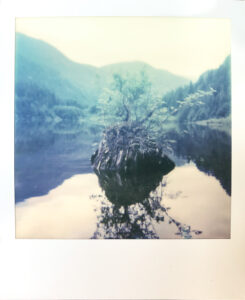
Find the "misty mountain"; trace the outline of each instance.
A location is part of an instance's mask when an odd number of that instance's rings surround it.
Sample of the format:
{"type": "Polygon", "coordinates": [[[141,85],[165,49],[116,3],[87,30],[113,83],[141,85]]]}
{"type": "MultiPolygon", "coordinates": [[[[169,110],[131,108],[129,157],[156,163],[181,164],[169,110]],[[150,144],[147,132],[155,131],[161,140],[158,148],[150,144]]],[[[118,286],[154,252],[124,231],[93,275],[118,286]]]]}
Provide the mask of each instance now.
{"type": "Polygon", "coordinates": [[[74,62],[65,57],[63,54],[53,47],[43,41],[31,38],[17,32],[16,37],[16,48],[15,71],[15,81],[17,86],[22,85],[28,88],[28,86],[36,86],[40,89],[47,90],[53,94],[62,101],[67,101],[71,100],[80,104],[88,104],[91,102],[95,102],[98,95],[97,74],[97,68],[87,65],[82,65],[74,62]]]}
{"type": "Polygon", "coordinates": [[[177,111],[175,114],[174,119],[182,122],[203,120],[213,118],[220,118],[230,115],[230,94],[231,83],[230,76],[230,56],[217,70],[210,70],[201,75],[197,81],[193,83],[183,77],[177,76],[165,70],[156,69],[145,63],[137,61],[133,62],[123,62],[104,66],[99,68],[88,65],[76,63],[65,57],[62,53],[52,46],[40,40],[28,37],[17,32],[16,38],[15,83],[15,121],[28,124],[36,124],[64,120],[69,124],[76,122],[82,119],[86,122],[90,119],[89,114],[96,114],[98,99],[104,88],[109,87],[112,81],[113,74],[117,73],[123,75],[127,73],[132,74],[139,72],[144,71],[147,75],[152,84],[153,89],[161,95],[168,106],[177,111]],[[211,96],[206,96],[201,100],[205,103],[200,106],[198,100],[194,105],[179,107],[179,101],[183,101],[190,95],[203,91],[208,91],[211,87],[216,92],[211,96]]]}
{"type": "Polygon", "coordinates": [[[21,120],[29,123],[36,119],[41,122],[49,120],[56,117],[63,118],[65,114],[70,120],[76,116],[85,117],[89,111],[84,112],[84,108],[91,108],[96,106],[100,94],[104,88],[110,85],[114,73],[127,73],[143,71],[146,72],[152,82],[154,89],[161,94],[188,83],[187,79],[175,75],[163,70],[156,69],[142,62],[133,62],[121,63],[109,65],[99,68],[88,65],[76,63],[65,57],[62,53],[52,46],[40,40],[28,37],[17,32],[16,38],[15,73],[15,86],[16,120],[21,120]],[[66,112],[65,106],[70,106],[66,112]],[[56,109],[60,104],[62,108],[56,109]]]}
{"type": "Polygon", "coordinates": [[[158,69],[154,68],[148,64],[138,61],[133,62],[125,62],[114,64],[107,65],[101,68],[100,69],[104,76],[105,80],[105,86],[108,84],[112,77],[112,75],[116,73],[121,74],[136,74],[142,71],[146,73],[154,89],[161,95],[162,95],[171,90],[176,89],[176,87],[183,86],[191,81],[180,76],[175,75],[165,70],[158,69]]]}

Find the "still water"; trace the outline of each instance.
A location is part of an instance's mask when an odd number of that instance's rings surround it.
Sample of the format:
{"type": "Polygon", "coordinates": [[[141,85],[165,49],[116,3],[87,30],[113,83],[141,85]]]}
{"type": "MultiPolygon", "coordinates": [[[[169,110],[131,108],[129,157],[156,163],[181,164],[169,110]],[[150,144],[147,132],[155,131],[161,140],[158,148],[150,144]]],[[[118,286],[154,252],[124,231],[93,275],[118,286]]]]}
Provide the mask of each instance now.
{"type": "Polygon", "coordinates": [[[165,133],[163,140],[169,156],[175,163],[175,169],[159,172],[148,172],[144,174],[135,173],[130,175],[114,172],[93,173],[90,163],[90,156],[96,148],[100,137],[82,132],[65,132],[44,131],[37,135],[35,130],[25,135],[22,131],[21,139],[16,139],[15,152],[16,225],[16,238],[67,238],[96,239],[111,238],[115,239],[150,238],[174,239],[187,238],[230,238],[231,176],[231,146],[230,135],[225,132],[214,130],[207,127],[193,126],[172,129],[165,133]]]}

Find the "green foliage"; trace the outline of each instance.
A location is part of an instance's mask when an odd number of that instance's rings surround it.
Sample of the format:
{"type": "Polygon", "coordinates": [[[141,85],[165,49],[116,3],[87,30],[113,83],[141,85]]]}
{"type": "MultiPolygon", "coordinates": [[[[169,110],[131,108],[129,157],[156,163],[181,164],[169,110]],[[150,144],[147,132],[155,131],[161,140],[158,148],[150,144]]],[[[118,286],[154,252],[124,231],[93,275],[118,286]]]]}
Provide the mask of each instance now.
{"type": "Polygon", "coordinates": [[[168,92],[175,89],[180,86],[187,84],[190,81],[180,76],[175,75],[165,70],[157,69],[143,62],[137,61],[132,61],[130,62],[123,62],[104,66],[104,67],[100,68],[99,73],[103,80],[102,87],[108,87],[111,80],[114,74],[119,74],[124,77],[127,77],[127,74],[138,74],[143,71],[147,76],[152,85],[152,88],[158,91],[162,96],[168,92]]]}
{"type": "Polygon", "coordinates": [[[156,133],[162,130],[162,125],[171,117],[177,118],[182,121],[189,112],[198,111],[202,105],[205,105],[205,99],[212,96],[217,91],[211,87],[205,90],[200,89],[196,90],[196,86],[191,83],[185,87],[181,87],[165,96],[161,96],[154,91],[148,77],[145,72],[141,71],[141,72],[124,76],[120,74],[114,74],[114,80],[110,89],[106,88],[100,98],[98,108],[101,122],[106,126],[124,122],[144,126],[153,133],[156,133]]]}
{"type": "Polygon", "coordinates": [[[55,123],[58,121],[56,120],[68,122],[71,124],[77,123],[80,118],[84,118],[84,112],[85,110],[82,105],[77,104],[77,102],[71,100],[63,101],[59,99],[52,93],[47,90],[40,88],[31,82],[27,84],[26,82],[17,82],[15,88],[15,121],[18,126],[24,125],[33,126],[40,124],[44,125],[50,123],[55,123]]]}
{"type": "Polygon", "coordinates": [[[181,122],[204,120],[212,118],[221,118],[229,116],[231,111],[231,90],[230,67],[230,57],[227,57],[223,64],[217,69],[208,71],[201,75],[196,83],[191,82],[187,85],[179,88],[164,95],[164,99],[177,120],[181,122]]]}
{"type": "Polygon", "coordinates": [[[21,82],[15,85],[15,121],[24,124],[37,124],[46,122],[48,119],[52,118],[52,112],[50,108],[59,103],[57,99],[53,94],[46,90],[41,89],[32,83],[27,84],[23,82],[21,82]]]}
{"type": "Polygon", "coordinates": [[[105,126],[117,123],[125,122],[130,123],[136,123],[140,124],[145,122],[152,117],[153,112],[158,105],[162,102],[161,97],[153,90],[152,85],[144,71],[137,74],[123,76],[119,74],[114,74],[113,76],[114,80],[110,89],[106,87],[99,100],[99,108],[102,119],[105,126]]]}
{"type": "Polygon", "coordinates": [[[139,62],[120,63],[98,68],[86,65],[77,64],[69,60],[56,49],[41,41],[27,37],[21,34],[16,34],[15,110],[15,121],[30,124],[38,124],[49,121],[56,116],[68,120],[76,120],[78,113],[70,107],[80,109],[80,114],[89,125],[108,125],[123,122],[137,122],[155,130],[161,130],[161,125],[168,119],[177,120],[181,122],[195,121],[213,118],[222,118],[228,116],[231,110],[230,57],[216,70],[211,70],[204,73],[197,82],[175,88],[187,82],[185,78],[176,76],[166,71],[153,68],[145,63],[139,62]],[[64,107],[55,113],[56,105],[64,107]],[[165,93],[172,88],[172,92],[165,93]],[[63,112],[66,106],[67,113],[63,112]],[[113,78],[113,84],[109,84],[113,78]]]}

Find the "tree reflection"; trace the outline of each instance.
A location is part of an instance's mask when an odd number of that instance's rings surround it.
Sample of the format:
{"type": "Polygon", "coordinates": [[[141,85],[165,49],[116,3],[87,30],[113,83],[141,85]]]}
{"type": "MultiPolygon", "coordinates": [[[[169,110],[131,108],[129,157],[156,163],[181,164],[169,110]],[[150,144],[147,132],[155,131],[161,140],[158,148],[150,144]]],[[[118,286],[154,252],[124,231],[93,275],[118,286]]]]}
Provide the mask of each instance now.
{"type": "Polygon", "coordinates": [[[179,128],[175,128],[167,132],[162,137],[163,142],[170,141],[169,146],[173,155],[188,161],[192,160],[196,165],[199,170],[209,175],[215,176],[219,181],[222,187],[224,188],[228,195],[231,195],[231,137],[228,132],[212,129],[207,126],[200,126],[192,124],[182,124],[179,128]]]}
{"type": "Polygon", "coordinates": [[[136,171],[131,173],[110,171],[96,172],[100,184],[106,195],[101,199],[101,195],[95,196],[101,203],[100,211],[98,213],[98,217],[97,228],[92,238],[96,239],[100,238],[111,239],[158,239],[159,237],[156,231],[155,227],[158,223],[163,222],[173,223],[176,227],[176,234],[183,238],[191,238],[193,234],[201,234],[201,231],[193,230],[188,225],[180,223],[170,216],[169,211],[170,208],[166,207],[161,203],[163,196],[166,183],[164,176],[174,168],[174,164],[167,169],[156,172],[149,172],[140,173],[136,171]]]}

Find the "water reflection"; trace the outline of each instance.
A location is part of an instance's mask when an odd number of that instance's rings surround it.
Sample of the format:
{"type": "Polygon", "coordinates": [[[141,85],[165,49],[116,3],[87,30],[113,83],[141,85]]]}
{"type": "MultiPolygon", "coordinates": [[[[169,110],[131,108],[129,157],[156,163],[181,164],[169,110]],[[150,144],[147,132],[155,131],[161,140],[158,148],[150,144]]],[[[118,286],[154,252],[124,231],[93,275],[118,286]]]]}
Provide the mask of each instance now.
{"type": "Polygon", "coordinates": [[[41,127],[17,127],[15,134],[15,201],[19,202],[32,197],[44,195],[61,184],[65,180],[76,174],[93,173],[90,162],[90,158],[93,151],[93,144],[98,140],[98,136],[94,135],[89,135],[83,131],[76,132],[77,127],[70,131],[66,130],[62,130],[61,125],[54,127],[41,127]]]}
{"type": "MultiPolygon", "coordinates": [[[[230,232],[231,204],[231,198],[222,187],[217,179],[213,176],[200,171],[195,164],[191,163],[175,168],[172,172],[167,175],[167,182],[164,191],[162,202],[166,206],[171,208],[170,212],[173,218],[192,226],[192,228],[197,229],[202,231],[202,234],[194,237],[197,238],[230,238],[230,232]]],[[[167,228],[163,226],[157,228],[160,237],[164,238],[171,237],[167,228]]]]}
{"type": "Polygon", "coordinates": [[[98,216],[97,229],[92,238],[128,239],[157,239],[159,236],[155,229],[155,223],[159,224],[164,221],[175,224],[177,230],[175,234],[179,235],[184,238],[191,238],[193,234],[201,234],[202,232],[198,230],[192,230],[191,227],[176,220],[170,216],[168,209],[161,202],[163,198],[163,191],[166,184],[163,177],[174,169],[173,163],[167,168],[153,172],[149,170],[146,172],[140,172],[136,169],[130,173],[123,171],[119,172],[113,171],[106,171],[96,172],[101,187],[104,191],[106,196],[101,203],[100,212],[98,216]]]}
{"type": "MultiPolygon", "coordinates": [[[[40,124],[37,128],[33,127],[17,127],[15,135],[15,198],[16,202],[23,201],[28,198],[46,194],[51,190],[58,186],[65,180],[76,174],[80,174],[92,172],[90,162],[90,158],[96,146],[92,146],[99,141],[100,137],[95,133],[90,130],[85,130],[77,132],[77,128],[68,132],[61,129],[61,125],[57,125],[59,130],[52,128],[43,128],[40,124]]],[[[215,176],[228,194],[231,195],[231,140],[230,135],[224,132],[213,130],[207,127],[184,125],[178,128],[175,126],[172,130],[168,130],[161,140],[164,145],[168,142],[169,155],[178,167],[191,161],[195,163],[199,170],[207,174],[215,176]]]]}
{"type": "Polygon", "coordinates": [[[15,139],[15,179],[16,203],[16,229],[17,237],[40,238],[184,238],[230,238],[230,207],[231,181],[231,141],[230,134],[205,127],[195,126],[175,127],[164,134],[162,142],[168,146],[168,154],[176,164],[175,169],[152,173],[150,169],[145,172],[128,174],[108,173],[92,174],[90,163],[90,158],[93,151],[93,144],[100,140],[90,132],[63,131],[61,127],[50,130],[41,126],[37,128],[17,129],[15,139]]]}
{"type": "Polygon", "coordinates": [[[167,174],[174,169],[174,163],[170,161],[168,165],[163,169],[154,170],[154,172],[148,169],[144,172],[140,171],[136,168],[129,172],[123,171],[118,172],[109,170],[107,171],[99,171],[95,170],[95,172],[98,177],[100,186],[105,192],[107,199],[116,206],[123,206],[125,207],[129,205],[141,202],[148,197],[151,191],[155,190],[160,183],[163,176],[167,174]]]}
{"type": "Polygon", "coordinates": [[[206,174],[215,176],[228,194],[231,195],[231,137],[229,131],[214,130],[206,126],[200,126],[188,124],[182,124],[181,126],[168,131],[163,137],[163,144],[167,139],[170,143],[171,152],[176,162],[181,158],[183,159],[182,163],[193,161],[201,172],[205,172],[206,174]]]}
{"type": "Polygon", "coordinates": [[[99,186],[97,176],[94,174],[84,174],[80,175],[76,175],[66,180],[59,186],[52,190],[46,195],[30,198],[22,202],[16,203],[16,238],[61,238],[66,239],[79,238],[83,238],[87,239],[91,237],[96,229],[97,214],[95,210],[99,208],[98,203],[90,199],[90,194],[95,193],[98,195],[102,193],[101,189],[99,186]]]}
{"type": "Polygon", "coordinates": [[[193,163],[179,167],[175,167],[171,172],[164,176],[155,190],[149,193],[149,197],[137,203],[118,205],[111,202],[100,187],[97,175],[93,174],[86,174],[76,175],[64,181],[61,185],[50,191],[47,195],[30,198],[16,205],[16,238],[81,238],[85,239],[96,238],[159,238],[163,239],[170,238],[230,238],[230,198],[215,178],[199,171],[193,163]]]}

